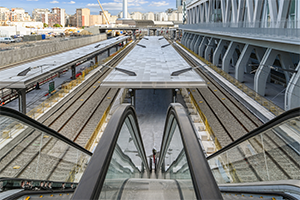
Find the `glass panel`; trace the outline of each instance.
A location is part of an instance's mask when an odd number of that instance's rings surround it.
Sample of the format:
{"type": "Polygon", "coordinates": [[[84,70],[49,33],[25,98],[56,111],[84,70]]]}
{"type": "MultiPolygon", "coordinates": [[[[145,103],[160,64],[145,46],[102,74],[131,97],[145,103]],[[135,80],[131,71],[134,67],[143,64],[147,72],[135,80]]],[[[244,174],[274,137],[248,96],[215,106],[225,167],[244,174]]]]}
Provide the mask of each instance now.
{"type": "Polygon", "coordinates": [[[219,155],[209,159],[209,164],[216,180],[218,184],[225,183],[253,182],[262,181],[273,181],[293,179],[298,180],[300,179],[300,117],[295,117],[273,127],[265,131],[260,134],[249,139],[241,143],[227,151],[219,155]]]}
{"type": "Polygon", "coordinates": [[[162,168],[162,172],[165,179],[172,179],[178,183],[178,189],[180,189],[184,198],[182,199],[196,199],[196,198],[188,164],[179,128],[176,119],[171,115],[168,122],[168,128],[166,134],[169,132],[170,140],[165,142],[167,146],[167,150],[162,168]]]}
{"type": "Polygon", "coordinates": [[[61,182],[74,182],[78,183],[89,161],[90,156],[78,150],[53,136],[40,131],[22,122],[12,118],[4,116],[0,116],[0,177],[28,179],[61,182]]]}
{"type": "MultiPolygon", "coordinates": [[[[141,142],[136,139],[134,135],[137,135],[137,127],[134,120],[133,116],[129,115],[125,120],[124,124],[123,124],[118,138],[116,147],[115,147],[111,161],[102,189],[100,196],[100,199],[114,199],[118,198],[118,193],[127,179],[132,178],[140,178],[144,177],[144,166],[142,159],[141,160],[140,150],[137,149],[137,144],[141,142]]],[[[147,177],[146,173],[145,177],[147,177]]]]}

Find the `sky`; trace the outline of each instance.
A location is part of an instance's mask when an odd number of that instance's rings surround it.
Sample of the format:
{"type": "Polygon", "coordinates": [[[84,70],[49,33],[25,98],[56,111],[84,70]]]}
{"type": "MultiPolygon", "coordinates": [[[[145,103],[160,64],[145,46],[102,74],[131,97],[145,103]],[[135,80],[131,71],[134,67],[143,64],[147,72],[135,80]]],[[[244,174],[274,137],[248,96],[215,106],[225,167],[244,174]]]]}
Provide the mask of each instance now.
{"type": "MultiPolygon", "coordinates": [[[[31,16],[33,9],[38,8],[46,8],[50,9],[54,7],[59,7],[65,9],[67,14],[73,15],[76,11],[76,8],[88,8],[91,10],[91,14],[99,14],[100,8],[97,0],[10,0],[0,0],[0,7],[6,7],[9,9],[16,7],[24,8],[26,12],[28,12],[31,16]]],[[[128,0],[128,12],[130,13],[136,11],[143,12],[141,13],[150,12],[161,12],[165,11],[169,8],[176,9],[176,0],[161,0],[163,1],[155,0],[128,0]]],[[[99,0],[104,10],[108,10],[112,15],[117,15],[122,9],[122,4],[123,0],[99,0]]]]}

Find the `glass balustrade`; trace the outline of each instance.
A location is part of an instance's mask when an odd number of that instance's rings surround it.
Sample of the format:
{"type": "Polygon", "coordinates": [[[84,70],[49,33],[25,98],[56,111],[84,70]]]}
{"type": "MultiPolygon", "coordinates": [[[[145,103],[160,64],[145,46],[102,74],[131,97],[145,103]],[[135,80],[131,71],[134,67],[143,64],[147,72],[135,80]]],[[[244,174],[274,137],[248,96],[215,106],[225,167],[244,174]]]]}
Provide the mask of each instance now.
{"type": "Polygon", "coordinates": [[[264,181],[273,181],[288,180],[292,179],[296,180],[300,180],[300,117],[297,116],[279,123],[244,141],[239,143],[230,149],[219,154],[208,158],[208,161],[214,176],[218,184],[231,183],[242,183],[264,181]]]}

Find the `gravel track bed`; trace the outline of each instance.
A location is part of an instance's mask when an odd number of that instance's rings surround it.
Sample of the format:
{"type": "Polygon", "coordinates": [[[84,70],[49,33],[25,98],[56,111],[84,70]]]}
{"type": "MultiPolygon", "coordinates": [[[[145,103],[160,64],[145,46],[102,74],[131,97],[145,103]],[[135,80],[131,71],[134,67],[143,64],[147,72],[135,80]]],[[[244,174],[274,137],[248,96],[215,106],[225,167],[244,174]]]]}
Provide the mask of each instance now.
{"type": "MultiPolygon", "coordinates": [[[[272,133],[267,133],[268,136],[272,138],[272,139],[276,144],[276,145],[280,146],[285,153],[286,154],[287,154],[293,159],[296,164],[295,163],[291,164],[293,165],[293,168],[288,170],[290,176],[294,179],[300,179],[299,169],[300,163],[300,155],[296,153],[293,149],[281,140],[276,134],[272,133]]],[[[291,160],[289,160],[285,162],[291,162],[291,160]]],[[[287,159],[287,156],[284,156],[285,159],[287,159]]]]}
{"type": "Polygon", "coordinates": [[[198,92],[194,89],[191,89],[192,94],[201,110],[204,114],[205,115],[210,126],[211,127],[214,134],[217,138],[221,146],[224,147],[232,142],[231,138],[230,138],[225,130],[212,111],[208,106],[204,100],[202,103],[199,103],[199,102],[202,98],[198,92]]]}
{"type": "Polygon", "coordinates": [[[252,116],[253,118],[253,114],[251,114],[247,109],[243,109],[243,113],[240,109],[241,107],[244,108],[244,106],[240,104],[236,105],[237,103],[237,101],[230,95],[230,98],[227,97],[229,96],[224,94],[225,91],[221,92],[220,89],[220,87],[216,87],[216,86],[212,84],[208,84],[209,89],[212,91],[219,100],[223,106],[225,106],[234,116],[236,118],[242,123],[248,133],[249,132],[252,130],[253,130],[259,126],[260,126],[263,124],[260,122],[251,121],[254,119],[249,120],[248,116],[249,117],[252,116]],[[247,110],[247,111],[245,114],[244,110],[247,110]],[[233,100],[234,99],[234,103],[233,100]]]}
{"type": "Polygon", "coordinates": [[[102,105],[98,107],[94,114],[83,129],[79,136],[78,137],[75,142],[83,147],[86,145],[91,135],[94,131],[102,117],[104,113],[107,108],[112,102],[114,98],[118,91],[118,89],[114,88],[112,88],[106,96],[111,98],[105,98],[101,104],[102,105]]]}
{"type": "Polygon", "coordinates": [[[64,126],[59,132],[63,135],[72,140],[76,137],[78,133],[84,125],[86,121],[87,120],[88,120],[91,113],[96,106],[100,103],[102,98],[104,98],[105,94],[108,89],[104,88],[99,88],[94,94],[91,98],[87,99],[83,97],[78,100],[65,112],[63,114],[60,118],[56,120],[54,124],[50,126],[51,129],[53,125],[58,124],[58,126],[60,126],[62,119],[68,118],[68,123],[64,125],[64,126]],[[70,116],[74,116],[71,118],[70,120],[70,116]]]}
{"type": "Polygon", "coordinates": [[[256,171],[264,180],[268,180],[267,172],[266,167],[263,161],[266,161],[267,163],[269,175],[272,180],[284,180],[288,179],[288,178],[280,168],[276,165],[278,163],[274,163],[272,159],[270,158],[268,154],[266,154],[263,150],[260,143],[261,139],[260,135],[254,138],[249,140],[252,146],[255,150],[258,153],[250,158],[252,159],[250,159],[248,158],[250,164],[255,166],[255,167],[261,169],[256,171]],[[257,165],[260,163],[260,166],[257,165]]]}
{"type": "MultiPolygon", "coordinates": [[[[70,169],[73,170],[76,162],[81,159],[80,155],[72,148],[68,149],[66,146],[61,144],[62,142],[55,139],[50,136],[43,137],[42,146],[41,145],[41,137],[37,137],[41,134],[35,131],[12,149],[10,151],[0,162],[0,176],[5,177],[15,177],[13,176],[35,179],[45,179],[50,176],[53,179],[62,181],[66,181],[70,175],[70,169]],[[17,165],[21,166],[18,170],[12,168],[17,165]],[[36,166],[39,161],[41,168],[36,166]],[[42,154],[37,154],[41,148],[42,154]],[[3,169],[1,172],[1,166],[3,169]],[[76,156],[76,161],[74,159],[76,156]]],[[[88,130],[94,130],[102,116],[102,115],[114,98],[118,89],[100,88],[100,83],[112,69],[106,69],[100,74],[94,75],[93,78],[74,90],[72,94],[69,95],[49,110],[46,114],[41,117],[38,121],[51,128],[57,131],[61,129],[60,133],[71,139],[75,139],[76,133],[82,130],[85,134],[79,137],[82,144],[86,144],[93,131],[88,132],[88,130]],[[96,114],[92,118],[91,122],[85,121],[91,116],[89,116],[94,110],[96,114]],[[85,123],[87,126],[83,130],[85,123]],[[103,98],[101,105],[97,105],[101,102],[103,98]],[[70,119],[71,115],[74,117],[70,119]]]]}
{"type": "MultiPolygon", "coordinates": [[[[26,148],[27,144],[32,143],[40,133],[36,132],[33,133],[29,136],[22,142],[18,145],[6,156],[0,161],[0,177],[5,177],[3,173],[3,171],[15,171],[13,172],[17,171],[13,169],[14,164],[11,164],[7,167],[6,167],[9,162],[13,159],[17,157],[23,152],[27,149],[26,148]]],[[[20,165],[21,163],[21,162],[19,163],[13,163],[16,165],[20,165]]],[[[25,160],[28,158],[22,158],[25,160]]]]}
{"type": "Polygon", "coordinates": [[[206,102],[210,107],[214,113],[223,125],[230,136],[235,140],[246,134],[247,132],[239,122],[229,111],[221,102],[217,100],[215,96],[210,90],[206,88],[202,88],[202,89],[198,91],[203,99],[197,99],[197,101],[202,100],[206,101],[206,102]]]}

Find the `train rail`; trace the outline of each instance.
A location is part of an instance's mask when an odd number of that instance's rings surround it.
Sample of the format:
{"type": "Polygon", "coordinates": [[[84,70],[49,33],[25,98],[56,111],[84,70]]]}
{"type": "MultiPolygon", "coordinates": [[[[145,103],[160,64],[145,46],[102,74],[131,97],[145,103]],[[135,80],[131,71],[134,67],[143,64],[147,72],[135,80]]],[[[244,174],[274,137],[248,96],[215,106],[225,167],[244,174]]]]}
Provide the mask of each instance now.
{"type": "MultiPolygon", "coordinates": [[[[176,45],[172,45],[177,51],[199,74],[206,82],[208,86],[206,89],[192,88],[189,89],[201,110],[206,117],[214,133],[221,145],[223,147],[263,124],[262,122],[233,97],[201,68],[199,68],[200,63],[190,57],[180,48],[176,45]]],[[[264,138],[258,136],[250,140],[249,143],[255,154],[246,156],[243,150],[238,147],[236,152],[232,151],[230,156],[233,160],[229,166],[236,182],[243,182],[269,180],[299,179],[299,175],[295,172],[300,170],[299,155],[281,138],[275,132],[266,134],[264,138]],[[266,165],[269,169],[269,173],[265,173],[266,165]],[[261,161],[264,160],[266,164],[258,164],[263,162],[261,161]]]]}
{"type": "MultiPolygon", "coordinates": [[[[131,50],[136,45],[134,44],[130,45],[118,54],[111,60],[107,63],[110,67],[102,69],[102,72],[90,79],[87,84],[80,88],[72,95],[70,95],[55,108],[46,113],[39,121],[41,122],[75,142],[84,147],[88,142],[90,137],[108,106],[112,103],[120,89],[114,88],[101,88],[101,83],[109,73],[131,50]]],[[[60,149],[55,156],[53,156],[56,148],[60,147],[59,141],[52,137],[39,133],[35,132],[28,134],[29,136],[5,154],[0,160],[0,177],[29,178],[42,180],[61,181],[71,181],[69,171],[73,168],[80,167],[74,158],[78,157],[70,148],[65,146],[60,149]],[[36,169],[39,163],[44,163],[42,169],[37,173],[36,169]],[[16,170],[15,166],[19,166],[16,170]]]]}
{"type": "Polygon", "coordinates": [[[248,110],[221,86],[202,69],[198,67],[199,63],[190,57],[177,46],[173,44],[173,46],[177,51],[195,70],[206,82],[208,87],[199,89],[200,88],[191,88],[189,89],[191,93],[194,97],[198,105],[201,109],[205,116],[207,116],[208,121],[212,129],[219,141],[222,147],[223,147],[254,129],[262,125],[262,122],[248,110]]]}

